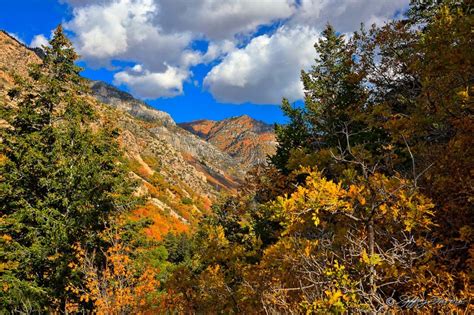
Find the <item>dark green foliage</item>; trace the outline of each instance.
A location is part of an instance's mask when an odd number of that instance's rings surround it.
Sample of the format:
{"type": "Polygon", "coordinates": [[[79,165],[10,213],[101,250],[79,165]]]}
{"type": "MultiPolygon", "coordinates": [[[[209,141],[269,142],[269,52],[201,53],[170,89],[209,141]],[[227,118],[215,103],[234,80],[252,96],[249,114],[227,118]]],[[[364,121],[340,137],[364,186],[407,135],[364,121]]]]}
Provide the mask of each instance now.
{"type": "Polygon", "coordinates": [[[290,157],[291,151],[292,149],[306,146],[306,141],[309,137],[309,127],[305,121],[303,109],[293,108],[290,104],[287,99],[283,99],[282,106],[283,113],[291,120],[287,125],[275,125],[275,131],[278,142],[277,153],[269,158],[272,164],[285,173],[288,173],[287,163],[290,157]]]}
{"type": "MultiPolygon", "coordinates": [[[[366,71],[357,60],[356,53],[356,46],[351,42],[346,42],[343,35],[338,35],[329,24],[322,33],[323,38],[315,44],[317,56],[315,64],[309,72],[302,71],[301,78],[304,86],[305,96],[305,105],[301,108],[294,108],[284,99],[282,109],[290,119],[290,123],[285,126],[277,126],[276,130],[279,146],[276,154],[271,160],[276,167],[285,172],[289,172],[302,165],[314,165],[313,161],[317,158],[320,162],[334,155],[339,155],[345,159],[354,159],[352,150],[352,146],[362,145],[368,152],[375,149],[370,147],[379,140],[377,134],[370,130],[363,118],[364,111],[369,110],[368,93],[366,71]],[[296,161],[291,161],[297,152],[299,156],[296,161]],[[311,156],[314,152],[319,152],[320,156],[311,156]]],[[[328,174],[334,176],[337,171],[326,165],[328,174]]]]}
{"type": "Polygon", "coordinates": [[[65,289],[68,284],[80,282],[80,277],[72,272],[68,265],[75,260],[73,245],[78,244],[87,249],[99,249],[105,245],[98,235],[109,225],[109,219],[121,209],[128,208],[134,203],[130,196],[133,188],[126,171],[120,164],[120,153],[116,140],[116,132],[110,128],[105,127],[95,131],[90,127],[96,118],[92,107],[85,97],[87,86],[79,74],[80,68],[74,64],[77,57],[70,42],[65,36],[59,26],[46,52],[44,62],[31,68],[30,79],[21,81],[9,94],[18,107],[11,109],[7,118],[11,128],[1,129],[1,158],[0,196],[2,247],[0,262],[3,268],[1,278],[5,289],[0,291],[1,310],[41,311],[63,309],[69,294],[65,289]]]}
{"type": "Polygon", "coordinates": [[[449,8],[454,11],[456,10],[460,10],[466,14],[472,14],[472,1],[468,0],[445,0],[429,1],[411,0],[409,9],[406,14],[408,18],[406,22],[413,25],[426,25],[434,20],[440,9],[444,6],[449,8]]]}
{"type": "Polygon", "coordinates": [[[174,234],[176,233],[168,233],[165,237],[163,241],[163,245],[166,249],[168,253],[168,261],[174,264],[178,264],[189,261],[191,257],[192,252],[193,248],[193,240],[188,234],[184,233],[174,234]]]}
{"type": "Polygon", "coordinates": [[[181,202],[185,205],[191,205],[193,204],[193,200],[191,198],[187,197],[183,197],[181,200],[181,202]]]}

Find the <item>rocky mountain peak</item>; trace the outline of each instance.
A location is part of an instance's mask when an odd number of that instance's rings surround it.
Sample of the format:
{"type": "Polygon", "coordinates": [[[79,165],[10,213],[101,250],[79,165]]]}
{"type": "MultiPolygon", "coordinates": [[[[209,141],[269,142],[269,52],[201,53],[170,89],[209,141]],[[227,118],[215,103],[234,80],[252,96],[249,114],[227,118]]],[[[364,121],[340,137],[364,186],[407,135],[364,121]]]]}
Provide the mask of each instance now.
{"type": "Polygon", "coordinates": [[[267,156],[273,154],[276,148],[276,138],[273,130],[273,126],[257,120],[247,115],[242,115],[218,121],[210,120],[199,120],[187,123],[181,123],[178,125],[187,130],[204,139],[236,159],[242,164],[245,169],[249,169],[256,164],[265,163],[267,156]]]}
{"type": "Polygon", "coordinates": [[[176,124],[168,113],[154,109],[142,101],[136,99],[130,94],[120,90],[113,86],[102,81],[91,81],[91,88],[94,95],[98,100],[104,103],[126,112],[137,118],[147,121],[154,122],[158,122],[166,126],[175,126],[176,124]]]}

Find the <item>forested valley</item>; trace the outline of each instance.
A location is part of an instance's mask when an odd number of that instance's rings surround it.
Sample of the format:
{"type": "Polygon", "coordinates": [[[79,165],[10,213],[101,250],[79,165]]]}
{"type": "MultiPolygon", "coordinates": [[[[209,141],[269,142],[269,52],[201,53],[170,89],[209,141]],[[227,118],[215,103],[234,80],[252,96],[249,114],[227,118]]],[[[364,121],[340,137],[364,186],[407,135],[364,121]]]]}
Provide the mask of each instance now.
{"type": "MultiPolygon", "coordinates": [[[[289,122],[275,127],[278,146],[267,162],[253,167],[237,190],[221,192],[210,207],[200,206],[201,212],[167,233],[145,233],[157,227],[148,217],[136,215],[136,210],[146,208],[150,193],[140,193],[141,179],[131,174],[135,167],[121,146],[121,131],[90,96],[90,88],[75,62],[79,57],[59,25],[40,63],[29,66],[28,75],[14,74],[14,85],[0,99],[0,113],[6,123],[0,126],[0,313],[189,314],[301,314],[410,312],[471,313],[473,293],[474,239],[474,125],[472,96],[474,85],[474,21],[471,1],[442,1],[436,5],[413,2],[403,19],[376,26],[363,26],[354,34],[342,34],[328,24],[315,46],[313,68],[301,72],[305,103],[297,106],[284,99],[281,106],[289,122]]],[[[185,208],[196,200],[183,197],[181,207],[185,208]]]]}

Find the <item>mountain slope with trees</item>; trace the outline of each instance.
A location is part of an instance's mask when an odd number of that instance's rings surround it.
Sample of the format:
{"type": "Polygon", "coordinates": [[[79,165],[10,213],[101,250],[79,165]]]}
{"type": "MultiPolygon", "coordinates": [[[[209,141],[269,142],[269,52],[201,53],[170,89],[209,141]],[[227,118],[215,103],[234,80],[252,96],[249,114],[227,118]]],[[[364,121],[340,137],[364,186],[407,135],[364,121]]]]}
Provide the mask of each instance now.
{"type": "MultiPolygon", "coordinates": [[[[239,314],[444,313],[472,313],[474,252],[473,202],[474,60],[472,30],[474,26],[470,2],[449,0],[440,2],[412,2],[404,18],[381,26],[363,27],[348,38],[328,24],[315,46],[314,67],[300,73],[304,91],[304,106],[294,106],[284,99],[281,106],[290,123],[276,127],[277,148],[267,164],[257,165],[248,172],[245,183],[232,193],[219,196],[207,177],[214,166],[196,158],[205,153],[196,144],[211,145],[198,138],[185,144],[165,115],[149,115],[149,109],[106,86],[99,86],[99,92],[112,106],[103,104],[91,95],[90,84],[80,77],[72,44],[58,27],[42,62],[33,64],[17,77],[6,66],[2,67],[0,150],[0,280],[0,311],[50,313],[93,312],[101,314],[156,313],[239,314]],[[174,148],[188,147],[188,155],[174,148]],[[139,120],[128,113],[142,113],[139,120]]],[[[215,123],[201,122],[198,131],[207,135],[215,123]]]]}
{"type": "MultiPolygon", "coordinates": [[[[88,87],[79,75],[80,68],[74,65],[77,55],[59,27],[45,52],[45,58],[41,64],[33,64],[27,78],[15,77],[16,85],[8,93],[11,103],[2,107],[2,113],[9,125],[1,130],[1,188],[0,199],[2,218],[2,248],[1,252],[2,274],[1,306],[3,310],[32,312],[42,310],[48,305],[62,309],[66,308],[69,299],[75,299],[68,294],[67,287],[79,285],[83,276],[70,267],[76,262],[75,245],[89,251],[108,247],[100,236],[123,209],[132,209],[136,203],[133,193],[135,184],[124,167],[114,127],[107,124],[98,129],[93,125],[97,118],[89,101],[85,96],[88,87]]],[[[94,264],[100,264],[104,257],[98,256],[94,264]]]]}
{"type": "MultiPolygon", "coordinates": [[[[121,130],[118,140],[126,155],[129,165],[136,176],[142,183],[141,192],[150,196],[152,201],[142,212],[148,216],[154,216],[162,232],[155,231],[151,234],[159,237],[172,226],[177,225],[182,229],[189,225],[195,216],[209,208],[209,204],[223,191],[235,190],[243,178],[243,173],[239,170],[238,163],[230,156],[188,132],[178,127],[168,114],[154,109],[135,99],[130,95],[102,82],[87,82],[91,87],[87,94],[92,96],[90,101],[100,117],[101,122],[107,122],[121,130]],[[184,205],[181,200],[194,200],[190,205],[184,205]],[[101,103],[96,102],[93,98],[98,99],[101,103]]],[[[3,106],[11,102],[6,94],[14,84],[14,75],[27,76],[29,64],[41,64],[44,54],[38,54],[39,50],[30,50],[6,33],[0,32],[0,97],[3,106]]],[[[7,127],[3,114],[0,125],[7,127]]]]}
{"type": "MultiPolygon", "coordinates": [[[[142,259],[144,248],[153,256],[156,250],[159,259],[153,265],[160,264],[167,250],[155,243],[170,231],[183,232],[192,229],[201,215],[209,210],[211,202],[222,192],[236,188],[240,174],[230,175],[234,162],[232,158],[195,136],[177,127],[167,114],[147,107],[129,95],[109,87],[115,94],[102,96],[102,100],[115,102],[109,105],[97,101],[97,91],[90,90],[90,82],[78,76],[80,69],[73,64],[77,56],[59,27],[50,47],[46,47],[44,53],[39,55],[5,33],[0,33],[1,88],[0,93],[1,109],[2,226],[2,309],[28,312],[60,309],[91,308],[92,290],[88,281],[111,281],[110,296],[96,296],[96,303],[111,299],[134,286],[145,286],[140,278],[134,278],[140,271],[150,282],[158,271],[148,263],[131,264],[114,259],[142,259]],[[129,283],[122,288],[115,287],[116,275],[111,273],[106,280],[101,265],[116,268],[130,268],[132,274],[129,283]],[[130,202],[121,200],[121,186],[128,186],[130,202]],[[169,142],[169,138],[180,139],[181,147],[169,142]],[[123,245],[121,237],[127,238],[127,245],[123,245]]],[[[122,298],[127,306],[127,297],[138,303],[140,299],[129,292],[122,298]]],[[[109,305],[109,310],[120,309],[119,305],[109,305]]],[[[144,288],[146,294],[156,286],[144,288]]]]}

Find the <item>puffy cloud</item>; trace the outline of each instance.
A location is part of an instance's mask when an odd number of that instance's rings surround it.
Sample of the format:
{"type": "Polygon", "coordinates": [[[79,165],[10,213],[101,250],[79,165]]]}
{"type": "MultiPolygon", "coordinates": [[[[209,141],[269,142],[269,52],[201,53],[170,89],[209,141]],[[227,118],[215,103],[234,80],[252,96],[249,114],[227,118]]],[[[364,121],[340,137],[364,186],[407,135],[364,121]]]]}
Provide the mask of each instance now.
{"type": "Polygon", "coordinates": [[[314,59],[314,43],[318,36],[319,32],[307,26],[298,26],[293,28],[281,27],[272,36],[264,35],[253,38],[248,45],[227,55],[220,64],[216,65],[206,76],[204,83],[218,101],[234,103],[251,102],[261,104],[275,104],[280,102],[282,97],[286,97],[292,100],[296,100],[302,97],[303,93],[299,78],[300,70],[308,68],[314,59]]]}
{"type": "Polygon", "coordinates": [[[105,58],[114,56],[124,52],[128,49],[128,32],[127,28],[132,26],[137,27],[133,22],[143,25],[143,15],[155,9],[149,1],[145,1],[138,3],[131,3],[125,0],[112,3],[106,5],[102,4],[95,4],[88,6],[74,9],[74,19],[70,22],[66,24],[67,28],[75,32],[77,35],[76,43],[80,52],[86,58],[90,57],[95,58],[105,58]]]}
{"type": "Polygon", "coordinates": [[[163,69],[163,63],[171,61],[189,44],[191,37],[185,34],[164,34],[151,22],[158,9],[153,0],[119,0],[109,2],[89,5],[75,8],[73,12],[74,18],[66,24],[67,28],[76,34],[75,42],[81,55],[87,60],[91,60],[103,65],[113,59],[133,60],[147,64],[151,66],[163,69]]]}
{"type": "Polygon", "coordinates": [[[296,11],[296,0],[239,0],[235,1],[209,0],[192,1],[186,0],[162,0],[158,1],[160,9],[157,16],[158,22],[162,25],[165,30],[176,31],[187,31],[191,30],[198,33],[201,33],[209,39],[232,39],[236,34],[250,32],[254,31],[259,25],[269,24],[276,20],[285,19],[291,16],[296,11]]]}
{"type": "Polygon", "coordinates": [[[49,45],[49,41],[43,34],[39,34],[34,36],[29,46],[33,48],[37,48],[37,47],[41,48],[43,46],[47,46],[49,45]]]}
{"type": "Polygon", "coordinates": [[[268,103],[272,104],[279,103],[284,96],[294,101],[303,97],[303,93],[299,75],[301,69],[307,69],[313,62],[315,55],[313,46],[320,32],[328,22],[334,25],[337,31],[344,32],[350,32],[359,28],[361,22],[368,24],[376,23],[381,24],[394,16],[398,11],[407,6],[409,0],[380,1],[380,0],[301,0],[297,10],[281,29],[271,36],[265,35],[257,37],[251,40],[248,45],[229,54],[209,72],[205,79],[204,84],[218,101],[237,103],[250,102],[263,104],[268,103]]]}
{"type": "Polygon", "coordinates": [[[114,75],[114,84],[121,85],[123,84],[129,87],[132,93],[137,96],[146,99],[155,99],[161,97],[171,97],[179,95],[183,93],[183,82],[189,78],[189,72],[175,67],[167,66],[167,69],[163,72],[152,72],[143,69],[142,65],[135,65],[133,68],[119,72],[114,75]]]}
{"type": "Polygon", "coordinates": [[[127,85],[136,96],[151,98],[156,97],[170,97],[183,92],[183,81],[190,79],[192,66],[218,62],[205,77],[204,84],[218,100],[236,103],[248,102],[263,103],[279,103],[282,96],[296,99],[302,96],[299,74],[300,69],[308,67],[313,62],[314,54],[313,45],[319,33],[327,22],[333,24],[337,31],[345,33],[357,29],[361,23],[380,23],[392,17],[398,11],[407,6],[409,0],[237,0],[230,1],[214,0],[191,1],[187,0],[61,0],[73,6],[73,17],[66,25],[67,29],[75,33],[74,42],[82,58],[91,66],[110,66],[112,60],[121,60],[140,64],[141,70],[120,69],[115,78],[115,83],[127,85]],[[276,25],[282,25],[272,35],[267,34],[251,38],[261,25],[276,25]],[[206,41],[208,45],[207,51],[193,49],[194,40],[206,41]],[[249,43],[239,42],[245,37],[249,43]]]}
{"type": "Polygon", "coordinates": [[[409,0],[301,0],[300,6],[295,14],[289,23],[311,25],[317,28],[322,29],[327,23],[331,23],[338,32],[351,32],[357,30],[362,22],[368,25],[373,23],[380,24],[392,18],[398,12],[409,5],[409,0]]]}
{"type": "Polygon", "coordinates": [[[158,25],[153,24],[153,19],[157,12],[158,8],[153,0],[115,0],[113,1],[100,1],[93,4],[76,6],[73,11],[73,19],[66,24],[67,28],[76,34],[74,41],[79,53],[88,64],[94,66],[109,66],[112,60],[132,61],[141,64],[146,71],[140,74],[133,74],[128,70],[117,73],[115,78],[118,83],[127,85],[135,96],[147,98],[164,96],[168,97],[182,93],[182,81],[177,83],[179,79],[183,80],[187,78],[187,68],[198,62],[186,51],[186,47],[191,43],[192,38],[190,33],[164,33],[158,25]],[[162,84],[158,80],[163,80],[162,84]],[[147,93],[146,89],[151,89],[147,93]]]}

